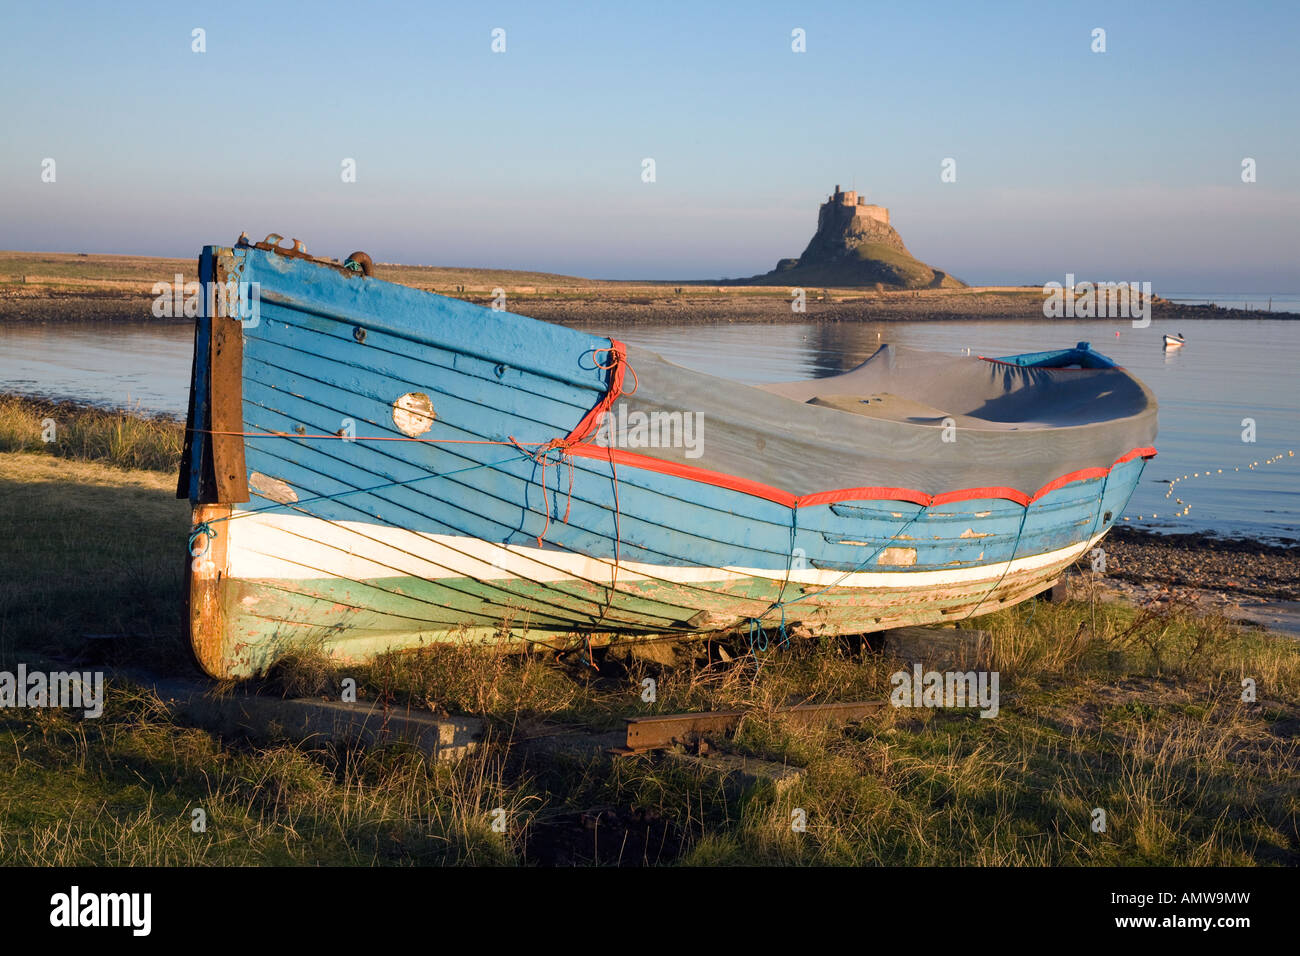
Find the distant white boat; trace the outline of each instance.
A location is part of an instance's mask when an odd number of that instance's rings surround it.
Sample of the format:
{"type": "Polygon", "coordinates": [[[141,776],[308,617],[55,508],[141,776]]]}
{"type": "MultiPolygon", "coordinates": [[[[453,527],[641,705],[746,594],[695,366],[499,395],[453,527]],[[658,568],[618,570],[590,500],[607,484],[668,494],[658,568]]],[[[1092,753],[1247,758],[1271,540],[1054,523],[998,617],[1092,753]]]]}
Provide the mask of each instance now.
{"type": "Polygon", "coordinates": [[[1179,348],[1185,345],[1185,340],[1181,333],[1177,337],[1166,334],[1163,336],[1164,348],[1168,349],[1175,348],[1179,348]]]}

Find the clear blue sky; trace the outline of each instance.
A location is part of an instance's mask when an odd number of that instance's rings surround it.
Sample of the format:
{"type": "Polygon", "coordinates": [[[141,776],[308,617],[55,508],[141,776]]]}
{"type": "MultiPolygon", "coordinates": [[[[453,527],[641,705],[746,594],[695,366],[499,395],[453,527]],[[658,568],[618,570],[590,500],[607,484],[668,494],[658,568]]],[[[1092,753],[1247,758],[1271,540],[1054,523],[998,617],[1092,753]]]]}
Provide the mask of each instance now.
{"type": "Polygon", "coordinates": [[[1041,282],[1065,276],[1151,281],[1166,291],[1300,291],[1300,5],[1293,3],[858,3],[737,4],[730,12],[701,2],[591,5],[370,3],[322,4],[6,3],[0,40],[0,88],[5,92],[0,154],[0,248],[195,256],[201,245],[278,232],[303,238],[313,253],[340,256],[360,247],[382,261],[535,269],[613,278],[698,278],[752,275],[801,252],[815,225],[816,206],[837,182],[887,206],[913,254],[974,283],[1041,282]],[[1258,182],[1241,183],[1242,158],[1257,160],[1258,182]],[[193,28],[205,28],[207,53],[190,52],[193,28]],[[1094,27],[1106,29],[1106,54],[1090,52],[1094,27]],[[957,161],[957,183],[939,181],[946,156],[957,161]],[[490,51],[494,27],[506,29],[506,53],[490,51]],[[807,53],[790,51],[795,27],[806,30],[807,53]],[[356,159],[357,182],[341,182],[343,159],[356,159]],[[56,160],[56,183],[41,182],[41,162],[56,160]],[[645,156],[656,161],[657,182],[640,180],[645,156]]]}

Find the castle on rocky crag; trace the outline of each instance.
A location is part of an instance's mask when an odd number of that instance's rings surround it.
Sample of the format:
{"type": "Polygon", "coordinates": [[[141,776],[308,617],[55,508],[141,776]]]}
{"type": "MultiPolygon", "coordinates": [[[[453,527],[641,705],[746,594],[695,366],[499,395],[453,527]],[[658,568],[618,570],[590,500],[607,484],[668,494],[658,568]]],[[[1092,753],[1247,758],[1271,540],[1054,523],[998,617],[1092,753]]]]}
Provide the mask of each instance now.
{"type": "Polygon", "coordinates": [[[834,191],[819,208],[817,230],[800,257],[780,259],[772,272],[743,281],[755,284],[788,284],[802,282],[810,284],[899,288],[950,288],[965,285],[957,279],[914,258],[891,223],[889,208],[865,202],[866,196],[853,190],[845,191],[837,184],[834,191]]]}

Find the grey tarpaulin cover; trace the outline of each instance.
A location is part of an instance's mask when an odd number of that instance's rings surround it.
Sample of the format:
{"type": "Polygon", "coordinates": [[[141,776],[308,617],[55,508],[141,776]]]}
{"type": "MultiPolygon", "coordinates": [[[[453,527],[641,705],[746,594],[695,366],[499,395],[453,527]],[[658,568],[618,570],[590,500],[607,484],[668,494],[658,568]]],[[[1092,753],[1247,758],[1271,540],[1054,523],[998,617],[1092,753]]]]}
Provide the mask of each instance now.
{"type": "Polygon", "coordinates": [[[1150,390],[1124,369],[1032,368],[969,357],[885,345],[855,369],[834,377],[752,387],[674,365],[654,353],[630,346],[627,357],[639,383],[635,393],[616,402],[610,422],[636,422],[635,413],[697,415],[701,430],[691,447],[646,447],[627,432],[615,443],[628,451],[737,476],[800,495],[853,487],[900,487],[932,495],[969,488],[1008,487],[1030,495],[1054,479],[1086,468],[1106,468],[1134,449],[1151,447],[1156,434],[1157,404],[1150,390]]]}

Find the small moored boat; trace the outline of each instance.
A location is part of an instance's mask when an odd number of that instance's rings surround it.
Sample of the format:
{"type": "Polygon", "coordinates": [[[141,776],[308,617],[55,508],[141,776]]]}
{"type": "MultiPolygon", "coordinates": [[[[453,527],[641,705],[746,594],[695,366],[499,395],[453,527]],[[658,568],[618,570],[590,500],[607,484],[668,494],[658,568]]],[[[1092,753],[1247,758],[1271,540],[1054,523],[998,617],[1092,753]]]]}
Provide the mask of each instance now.
{"type": "MultiPolygon", "coordinates": [[[[234,248],[205,247],[199,263],[203,282],[249,284],[259,309],[241,315],[209,299],[197,321],[188,434],[178,493],[193,503],[189,577],[190,633],[198,661],[215,678],[256,675],[287,654],[315,651],[355,662],[385,651],[453,641],[566,646],[676,634],[740,632],[758,643],[961,619],[1016,603],[1044,590],[1103,536],[1122,512],[1154,448],[1157,403],[1142,382],[1087,346],[986,360],[883,345],[859,367],[836,377],[755,387],[676,366],[649,351],[596,335],[377,280],[363,254],[340,263],[308,257],[303,247],[241,241],[234,248]]],[[[728,355],[716,355],[716,370],[728,372],[728,355]]]]}
{"type": "Polygon", "coordinates": [[[1183,336],[1181,333],[1177,336],[1172,336],[1168,334],[1164,334],[1163,338],[1164,348],[1167,349],[1179,348],[1186,344],[1183,336]]]}

